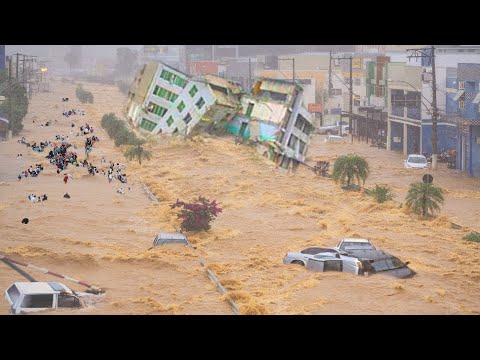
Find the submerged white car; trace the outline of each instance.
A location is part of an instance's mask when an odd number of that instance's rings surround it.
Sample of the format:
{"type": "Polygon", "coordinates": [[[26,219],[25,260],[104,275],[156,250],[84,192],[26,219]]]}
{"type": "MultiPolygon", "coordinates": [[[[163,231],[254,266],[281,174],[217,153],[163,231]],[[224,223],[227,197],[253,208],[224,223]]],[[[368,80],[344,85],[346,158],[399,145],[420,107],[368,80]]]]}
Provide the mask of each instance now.
{"type": "Polygon", "coordinates": [[[423,169],[428,168],[428,163],[426,158],[424,155],[414,154],[410,154],[404,162],[404,166],[408,169],[408,168],[423,169]]]}
{"type": "Polygon", "coordinates": [[[10,313],[17,314],[41,311],[54,308],[79,308],[83,305],[78,296],[64,284],[56,282],[16,282],[5,291],[5,298],[10,306],[10,313]]]}
{"type": "Polygon", "coordinates": [[[345,141],[343,137],[338,135],[327,135],[327,137],[323,140],[326,142],[343,142],[345,141]]]}

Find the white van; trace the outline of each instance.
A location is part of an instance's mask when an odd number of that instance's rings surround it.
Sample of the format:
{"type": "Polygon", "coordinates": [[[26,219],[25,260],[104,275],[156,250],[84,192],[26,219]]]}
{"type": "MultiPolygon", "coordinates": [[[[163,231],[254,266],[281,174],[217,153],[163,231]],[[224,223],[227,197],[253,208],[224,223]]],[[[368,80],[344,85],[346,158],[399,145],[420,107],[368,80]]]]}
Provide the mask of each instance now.
{"type": "Polygon", "coordinates": [[[10,306],[10,313],[17,314],[33,312],[59,308],[80,308],[82,304],[79,298],[64,284],[56,282],[16,282],[5,291],[5,298],[10,306]]]}

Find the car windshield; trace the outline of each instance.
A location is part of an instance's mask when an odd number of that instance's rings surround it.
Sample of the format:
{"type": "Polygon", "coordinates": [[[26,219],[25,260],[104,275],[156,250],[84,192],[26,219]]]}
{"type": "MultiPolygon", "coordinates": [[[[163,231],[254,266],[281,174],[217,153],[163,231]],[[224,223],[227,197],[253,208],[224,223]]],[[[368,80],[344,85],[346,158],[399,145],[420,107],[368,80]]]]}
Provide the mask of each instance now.
{"type": "Polygon", "coordinates": [[[350,250],[375,250],[375,249],[370,243],[354,242],[344,242],[341,247],[342,249],[347,251],[350,250]]]}
{"type": "Polygon", "coordinates": [[[405,266],[405,264],[397,258],[392,257],[388,259],[376,261],[373,262],[372,265],[375,269],[377,272],[396,269],[400,268],[405,266]]]}
{"type": "Polygon", "coordinates": [[[427,163],[426,158],[424,157],[413,156],[408,158],[408,162],[413,163],[423,164],[427,163]]]}

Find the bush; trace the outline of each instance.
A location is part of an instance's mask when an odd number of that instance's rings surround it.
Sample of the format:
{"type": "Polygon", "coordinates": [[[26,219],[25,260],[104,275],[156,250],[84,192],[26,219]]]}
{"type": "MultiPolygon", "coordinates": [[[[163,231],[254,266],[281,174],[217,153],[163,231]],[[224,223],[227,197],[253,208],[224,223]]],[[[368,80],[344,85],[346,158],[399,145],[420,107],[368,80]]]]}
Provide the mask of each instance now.
{"type": "Polygon", "coordinates": [[[222,210],[218,205],[215,200],[211,201],[201,196],[190,203],[186,203],[177,199],[176,203],[169,206],[173,209],[178,207],[183,209],[177,214],[178,218],[182,220],[181,227],[181,231],[207,231],[211,229],[211,224],[222,210]]]}
{"type": "Polygon", "coordinates": [[[369,188],[364,191],[367,196],[371,196],[372,197],[379,203],[383,203],[386,201],[393,200],[394,196],[394,195],[390,187],[386,186],[380,186],[376,184],[374,188],[369,188]]]}
{"type": "Polygon", "coordinates": [[[339,157],[335,162],[333,171],[332,175],[335,181],[336,182],[340,181],[343,187],[344,188],[349,190],[358,189],[361,181],[362,181],[364,185],[369,173],[369,167],[367,161],[363,158],[357,155],[353,154],[348,154],[339,157]],[[355,179],[357,183],[355,186],[355,179]]]}
{"type": "Polygon", "coordinates": [[[474,242],[479,242],[480,244],[480,233],[475,231],[472,231],[461,239],[474,242]]]}
{"type": "Polygon", "coordinates": [[[82,104],[87,103],[93,103],[93,95],[92,93],[85,90],[79,85],[76,90],[76,95],[82,104]]]}
{"type": "Polygon", "coordinates": [[[440,211],[440,205],[444,204],[443,190],[429,183],[418,182],[420,183],[412,183],[406,197],[406,206],[410,209],[415,213],[424,217],[428,216],[430,211],[431,215],[436,211],[440,211]]]}
{"type": "Polygon", "coordinates": [[[318,176],[326,177],[328,175],[328,171],[330,166],[330,162],[326,161],[318,161],[314,167],[313,169],[314,173],[318,176]]]}

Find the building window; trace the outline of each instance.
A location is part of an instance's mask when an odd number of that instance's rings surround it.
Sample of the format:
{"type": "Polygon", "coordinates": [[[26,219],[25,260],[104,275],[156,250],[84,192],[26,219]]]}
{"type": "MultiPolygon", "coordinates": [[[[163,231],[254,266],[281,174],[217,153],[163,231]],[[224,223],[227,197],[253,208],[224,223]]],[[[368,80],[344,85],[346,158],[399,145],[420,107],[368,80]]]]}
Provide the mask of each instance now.
{"type": "Polygon", "coordinates": [[[172,134],[178,134],[179,130],[178,132],[178,128],[176,128],[173,132],[172,134]]]}
{"type": "Polygon", "coordinates": [[[249,103],[247,108],[246,115],[248,117],[250,117],[252,113],[254,107],[254,103],[249,103]]]}
{"type": "Polygon", "coordinates": [[[299,153],[303,155],[305,151],[306,145],[306,143],[300,140],[299,141],[299,153]]]}
{"type": "Polygon", "coordinates": [[[465,101],[463,100],[459,100],[458,105],[459,105],[459,109],[462,110],[464,110],[465,106],[465,101]]]}
{"type": "Polygon", "coordinates": [[[342,89],[331,89],[331,95],[334,96],[338,96],[342,95],[342,89]]]}
{"type": "Polygon", "coordinates": [[[178,97],[178,95],[172,92],[157,85],[156,86],[153,93],[157,96],[161,97],[171,102],[175,102],[175,101],[178,97]]]}
{"type": "Polygon", "coordinates": [[[459,90],[464,90],[465,88],[465,81],[459,81],[459,90]]]}
{"type": "Polygon", "coordinates": [[[197,101],[196,105],[198,109],[200,109],[204,106],[205,102],[203,98],[202,97],[197,101]]]}
{"type": "Polygon", "coordinates": [[[173,74],[168,71],[164,69],[163,68],[160,76],[160,77],[165,80],[170,82],[171,79],[174,74],[173,74]]]}
{"type": "Polygon", "coordinates": [[[163,79],[171,83],[180,87],[185,88],[187,81],[181,77],[168,71],[164,69],[163,69],[160,76],[163,79]]]}
{"type": "Polygon", "coordinates": [[[184,118],[183,120],[186,124],[190,124],[189,123],[192,119],[191,115],[190,114],[189,112],[184,118]]]}
{"type": "Polygon", "coordinates": [[[173,117],[171,116],[170,115],[167,121],[167,125],[170,127],[174,121],[173,117]]]}
{"type": "Polygon", "coordinates": [[[189,91],[190,96],[193,98],[198,91],[197,87],[195,86],[197,85],[193,85],[193,86],[189,91]]]}
{"type": "Polygon", "coordinates": [[[177,108],[180,113],[184,110],[186,106],[184,102],[182,100],[177,107],[177,108]]]}
{"type": "Polygon", "coordinates": [[[150,102],[147,108],[148,112],[150,112],[157,115],[161,117],[163,117],[167,111],[167,109],[156,104],[152,102],[150,102]]]}
{"type": "Polygon", "coordinates": [[[140,127],[150,132],[155,128],[157,124],[154,122],[147,119],[143,118],[140,124],[140,127]]]}
{"type": "Polygon", "coordinates": [[[288,146],[292,149],[296,149],[296,146],[298,139],[296,136],[292,134],[288,142],[288,146]]]}

